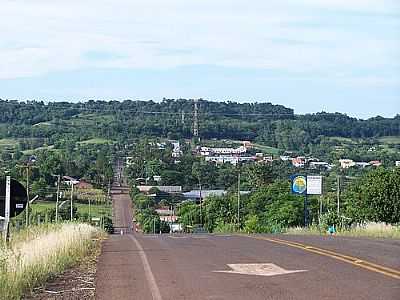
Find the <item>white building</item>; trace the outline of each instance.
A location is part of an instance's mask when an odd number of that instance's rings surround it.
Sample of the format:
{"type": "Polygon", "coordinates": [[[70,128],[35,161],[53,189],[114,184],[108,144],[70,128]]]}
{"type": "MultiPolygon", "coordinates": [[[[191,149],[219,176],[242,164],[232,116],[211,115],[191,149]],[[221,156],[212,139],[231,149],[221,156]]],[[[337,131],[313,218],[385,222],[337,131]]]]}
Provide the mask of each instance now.
{"type": "Polygon", "coordinates": [[[339,162],[342,169],[345,169],[355,166],[356,164],[353,160],[349,159],[340,159],[339,162]]]}
{"type": "Polygon", "coordinates": [[[396,167],[400,167],[400,161],[396,161],[395,164],[396,167]]]}
{"type": "Polygon", "coordinates": [[[205,161],[208,162],[212,162],[218,164],[229,163],[233,165],[237,165],[240,162],[252,161],[256,160],[256,157],[252,156],[236,156],[223,155],[219,156],[209,156],[205,157],[205,161]]]}
{"type": "Polygon", "coordinates": [[[183,154],[183,153],[180,147],[180,143],[178,142],[172,142],[173,147],[172,156],[174,158],[178,158],[182,156],[183,154]]]}
{"type": "Polygon", "coordinates": [[[219,155],[234,155],[234,154],[238,155],[243,154],[247,152],[247,148],[243,146],[241,146],[237,148],[219,148],[201,147],[200,149],[200,153],[202,156],[219,155]]]}

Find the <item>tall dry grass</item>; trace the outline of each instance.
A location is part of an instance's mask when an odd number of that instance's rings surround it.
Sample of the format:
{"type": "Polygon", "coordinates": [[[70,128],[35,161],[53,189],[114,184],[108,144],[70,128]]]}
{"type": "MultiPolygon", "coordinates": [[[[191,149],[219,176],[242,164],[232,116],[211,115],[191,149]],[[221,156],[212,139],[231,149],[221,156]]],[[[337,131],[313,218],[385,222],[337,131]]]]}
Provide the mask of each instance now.
{"type": "Polygon", "coordinates": [[[0,299],[20,299],[24,293],[28,292],[51,277],[61,272],[66,268],[74,264],[90,252],[94,244],[92,240],[93,236],[99,233],[96,228],[86,224],[68,223],[56,225],[54,224],[50,225],[33,227],[18,234],[14,234],[10,243],[6,248],[3,244],[0,249],[0,299]]]}
{"type": "MultiPolygon", "coordinates": [[[[363,225],[359,225],[346,229],[339,230],[336,234],[338,236],[361,237],[382,238],[400,239],[400,225],[393,225],[382,223],[376,223],[372,222],[363,225]]],[[[328,234],[325,229],[321,229],[320,227],[316,226],[311,226],[308,228],[297,227],[293,228],[288,228],[286,231],[287,234],[303,234],[322,235],[326,235],[328,234]]]]}

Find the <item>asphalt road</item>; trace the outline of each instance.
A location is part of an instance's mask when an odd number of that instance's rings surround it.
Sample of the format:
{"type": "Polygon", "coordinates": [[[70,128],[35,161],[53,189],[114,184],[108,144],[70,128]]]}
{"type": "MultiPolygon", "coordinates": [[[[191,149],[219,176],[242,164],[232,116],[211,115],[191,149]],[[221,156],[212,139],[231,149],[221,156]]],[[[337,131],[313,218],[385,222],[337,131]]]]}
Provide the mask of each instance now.
{"type": "MultiPolygon", "coordinates": [[[[322,248],[330,250],[334,253],[344,254],[398,270],[400,265],[400,241],[309,236],[273,236],[199,235],[159,235],[126,234],[111,236],[103,245],[103,251],[99,259],[96,283],[96,299],[290,299],[377,299],[388,300],[400,299],[400,279],[381,272],[373,268],[364,268],[334,256],[321,255],[316,249],[322,248]],[[311,246],[302,248],[266,240],[278,238],[311,246]]],[[[128,194],[114,197],[115,220],[129,227],[129,219],[130,203],[128,194]]]]}

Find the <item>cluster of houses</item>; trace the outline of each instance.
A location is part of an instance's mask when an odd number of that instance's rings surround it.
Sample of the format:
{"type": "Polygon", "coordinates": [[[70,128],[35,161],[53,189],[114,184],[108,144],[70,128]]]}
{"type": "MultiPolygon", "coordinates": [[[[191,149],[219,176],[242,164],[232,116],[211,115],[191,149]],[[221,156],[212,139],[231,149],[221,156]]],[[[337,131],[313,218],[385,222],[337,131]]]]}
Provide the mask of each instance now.
{"type": "Polygon", "coordinates": [[[214,163],[219,164],[229,163],[233,165],[236,165],[242,162],[250,162],[260,160],[260,156],[249,155],[248,151],[251,147],[251,143],[247,141],[243,141],[241,146],[235,148],[231,147],[210,147],[200,146],[196,148],[195,153],[196,154],[204,158],[206,162],[214,163]]]}
{"type": "Polygon", "coordinates": [[[341,169],[347,169],[353,167],[357,167],[364,168],[369,166],[378,167],[382,165],[382,162],[377,160],[375,160],[368,162],[357,162],[350,159],[340,159],[339,161],[341,169]]]}

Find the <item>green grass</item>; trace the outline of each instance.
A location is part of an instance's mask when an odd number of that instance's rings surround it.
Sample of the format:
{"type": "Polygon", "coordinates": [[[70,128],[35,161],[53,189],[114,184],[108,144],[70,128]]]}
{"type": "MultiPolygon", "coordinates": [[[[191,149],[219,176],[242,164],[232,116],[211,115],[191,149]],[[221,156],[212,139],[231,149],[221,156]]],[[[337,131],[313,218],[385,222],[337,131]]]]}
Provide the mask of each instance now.
{"type": "MultiPolygon", "coordinates": [[[[339,230],[336,234],[337,236],[356,237],[383,238],[396,239],[400,239],[400,226],[391,225],[387,225],[382,223],[369,223],[364,226],[359,226],[345,230],[339,230]]],[[[287,228],[286,234],[311,235],[328,235],[325,229],[321,229],[320,227],[316,226],[311,226],[308,228],[297,227],[295,228],[287,228]]]]}
{"type": "Polygon", "coordinates": [[[253,144],[254,148],[261,150],[262,152],[274,155],[279,155],[281,151],[280,149],[273,147],[263,145],[259,144],[253,144]]]}
{"type": "Polygon", "coordinates": [[[4,138],[6,139],[0,139],[0,146],[16,146],[18,144],[18,140],[16,139],[8,138],[4,138]]]}
{"type": "Polygon", "coordinates": [[[55,150],[54,147],[54,145],[50,145],[48,146],[44,146],[33,149],[30,149],[22,151],[23,154],[26,155],[31,155],[38,151],[45,150],[55,150]]]}
{"type": "Polygon", "coordinates": [[[381,137],[378,139],[380,143],[385,144],[391,145],[400,144],[400,136],[384,136],[386,137],[381,137]]]}
{"type": "MultiPolygon", "coordinates": [[[[36,201],[38,202],[34,202],[31,206],[33,213],[46,215],[46,211],[51,211],[49,210],[55,209],[55,202],[49,201],[36,201]]],[[[100,204],[91,204],[90,207],[90,213],[91,217],[98,217],[106,215],[111,215],[111,207],[108,205],[104,204],[98,205],[100,204]]],[[[75,203],[76,206],[78,210],[78,214],[82,214],[81,215],[85,214],[89,215],[89,204],[77,203],[75,203]]]]}
{"type": "Polygon", "coordinates": [[[98,138],[93,138],[91,139],[79,142],[77,143],[80,145],[97,144],[106,144],[113,143],[113,141],[108,139],[98,138]]]}
{"type": "Polygon", "coordinates": [[[18,140],[16,139],[8,138],[4,138],[6,139],[0,139],[0,149],[5,150],[10,150],[15,149],[18,144],[18,140]]]}

